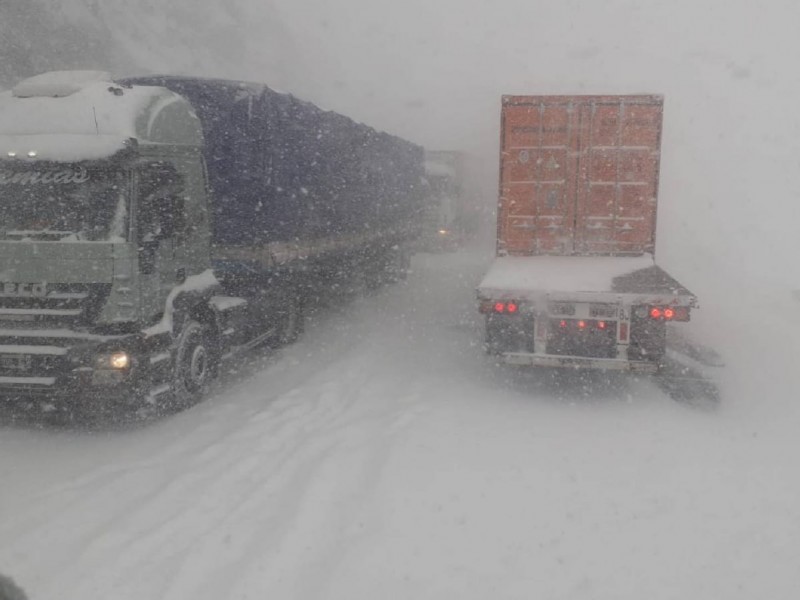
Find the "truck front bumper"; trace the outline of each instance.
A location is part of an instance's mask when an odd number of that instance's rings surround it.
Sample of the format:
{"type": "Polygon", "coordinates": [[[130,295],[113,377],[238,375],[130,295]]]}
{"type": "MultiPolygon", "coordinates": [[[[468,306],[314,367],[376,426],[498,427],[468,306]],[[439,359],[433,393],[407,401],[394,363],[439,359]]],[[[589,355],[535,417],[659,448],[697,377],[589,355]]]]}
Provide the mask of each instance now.
{"type": "Polygon", "coordinates": [[[67,340],[36,337],[17,337],[3,339],[0,345],[0,401],[9,406],[28,400],[48,402],[57,406],[75,406],[104,404],[110,406],[123,406],[133,403],[152,390],[154,381],[166,378],[170,363],[169,351],[157,353],[138,336],[128,335],[100,341],[71,339],[67,340]],[[121,354],[123,361],[115,363],[114,359],[119,360],[121,354]]]}

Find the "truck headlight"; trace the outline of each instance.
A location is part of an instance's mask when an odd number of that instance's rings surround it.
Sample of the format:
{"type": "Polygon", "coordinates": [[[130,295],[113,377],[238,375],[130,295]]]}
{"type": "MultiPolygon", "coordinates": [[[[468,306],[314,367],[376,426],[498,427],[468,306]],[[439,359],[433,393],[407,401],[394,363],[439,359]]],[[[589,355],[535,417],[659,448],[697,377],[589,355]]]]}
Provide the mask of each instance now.
{"type": "Polygon", "coordinates": [[[111,368],[119,370],[127,369],[130,365],[131,362],[130,357],[126,352],[118,352],[111,355],[109,361],[111,368]]]}
{"type": "Polygon", "coordinates": [[[102,354],[97,357],[96,366],[92,373],[92,385],[101,386],[111,386],[119,384],[124,381],[129,374],[132,363],[132,359],[131,355],[123,351],[117,351],[107,354],[102,354]]]}
{"type": "Polygon", "coordinates": [[[117,351],[109,354],[102,354],[97,357],[97,369],[122,371],[128,369],[131,365],[132,360],[130,355],[126,352],[122,351],[117,351]]]}

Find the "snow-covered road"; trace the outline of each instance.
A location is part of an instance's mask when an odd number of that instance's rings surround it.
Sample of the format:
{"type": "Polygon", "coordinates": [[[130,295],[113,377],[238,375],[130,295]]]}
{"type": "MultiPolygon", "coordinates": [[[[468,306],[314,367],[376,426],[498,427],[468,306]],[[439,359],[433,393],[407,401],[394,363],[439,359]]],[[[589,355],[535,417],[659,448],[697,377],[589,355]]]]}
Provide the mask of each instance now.
{"type": "Polygon", "coordinates": [[[800,478],[798,468],[796,342],[771,345],[782,324],[771,321],[734,333],[723,327],[725,312],[697,324],[724,346],[728,367],[720,376],[724,402],[717,412],[698,411],[671,401],[647,380],[546,378],[494,368],[481,353],[473,290],[489,260],[485,252],[416,256],[409,280],[312,319],[301,342],[274,355],[254,359],[205,402],[181,414],[132,430],[95,433],[0,427],[0,570],[15,577],[35,600],[276,598],[281,599],[558,599],[790,598],[800,591],[800,478]],[[764,359],[767,347],[777,358],[764,359]]]}

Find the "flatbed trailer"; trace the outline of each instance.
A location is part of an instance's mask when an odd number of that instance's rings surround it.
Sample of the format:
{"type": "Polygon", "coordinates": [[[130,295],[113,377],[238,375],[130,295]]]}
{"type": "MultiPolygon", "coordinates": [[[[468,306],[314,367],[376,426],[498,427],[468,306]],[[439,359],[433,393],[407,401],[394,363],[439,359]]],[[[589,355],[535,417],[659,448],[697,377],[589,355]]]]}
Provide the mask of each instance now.
{"type": "Polygon", "coordinates": [[[696,297],[656,264],[649,254],[637,257],[562,257],[558,256],[500,257],[495,260],[478,288],[480,307],[487,320],[487,351],[501,355],[509,364],[558,367],[576,367],[655,372],[665,352],[666,326],[670,321],[687,321],[690,310],[698,305],[696,297]]]}

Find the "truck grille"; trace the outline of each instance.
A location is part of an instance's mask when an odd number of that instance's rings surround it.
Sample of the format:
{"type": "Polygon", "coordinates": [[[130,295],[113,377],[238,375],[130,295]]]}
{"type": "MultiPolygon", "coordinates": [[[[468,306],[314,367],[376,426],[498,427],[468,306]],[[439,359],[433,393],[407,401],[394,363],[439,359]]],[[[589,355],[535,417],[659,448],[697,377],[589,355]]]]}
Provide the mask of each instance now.
{"type": "Polygon", "coordinates": [[[67,327],[91,324],[96,318],[110,292],[111,284],[49,284],[46,295],[40,296],[11,295],[0,292],[0,329],[49,326],[58,327],[67,327]]]}
{"type": "Polygon", "coordinates": [[[35,389],[50,387],[58,377],[71,371],[73,366],[69,361],[69,352],[74,346],[86,343],[86,339],[94,336],[79,332],[96,319],[110,291],[110,284],[50,284],[45,296],[31,296],[4,294],[0,289],[0,389],[35,389]]]}

